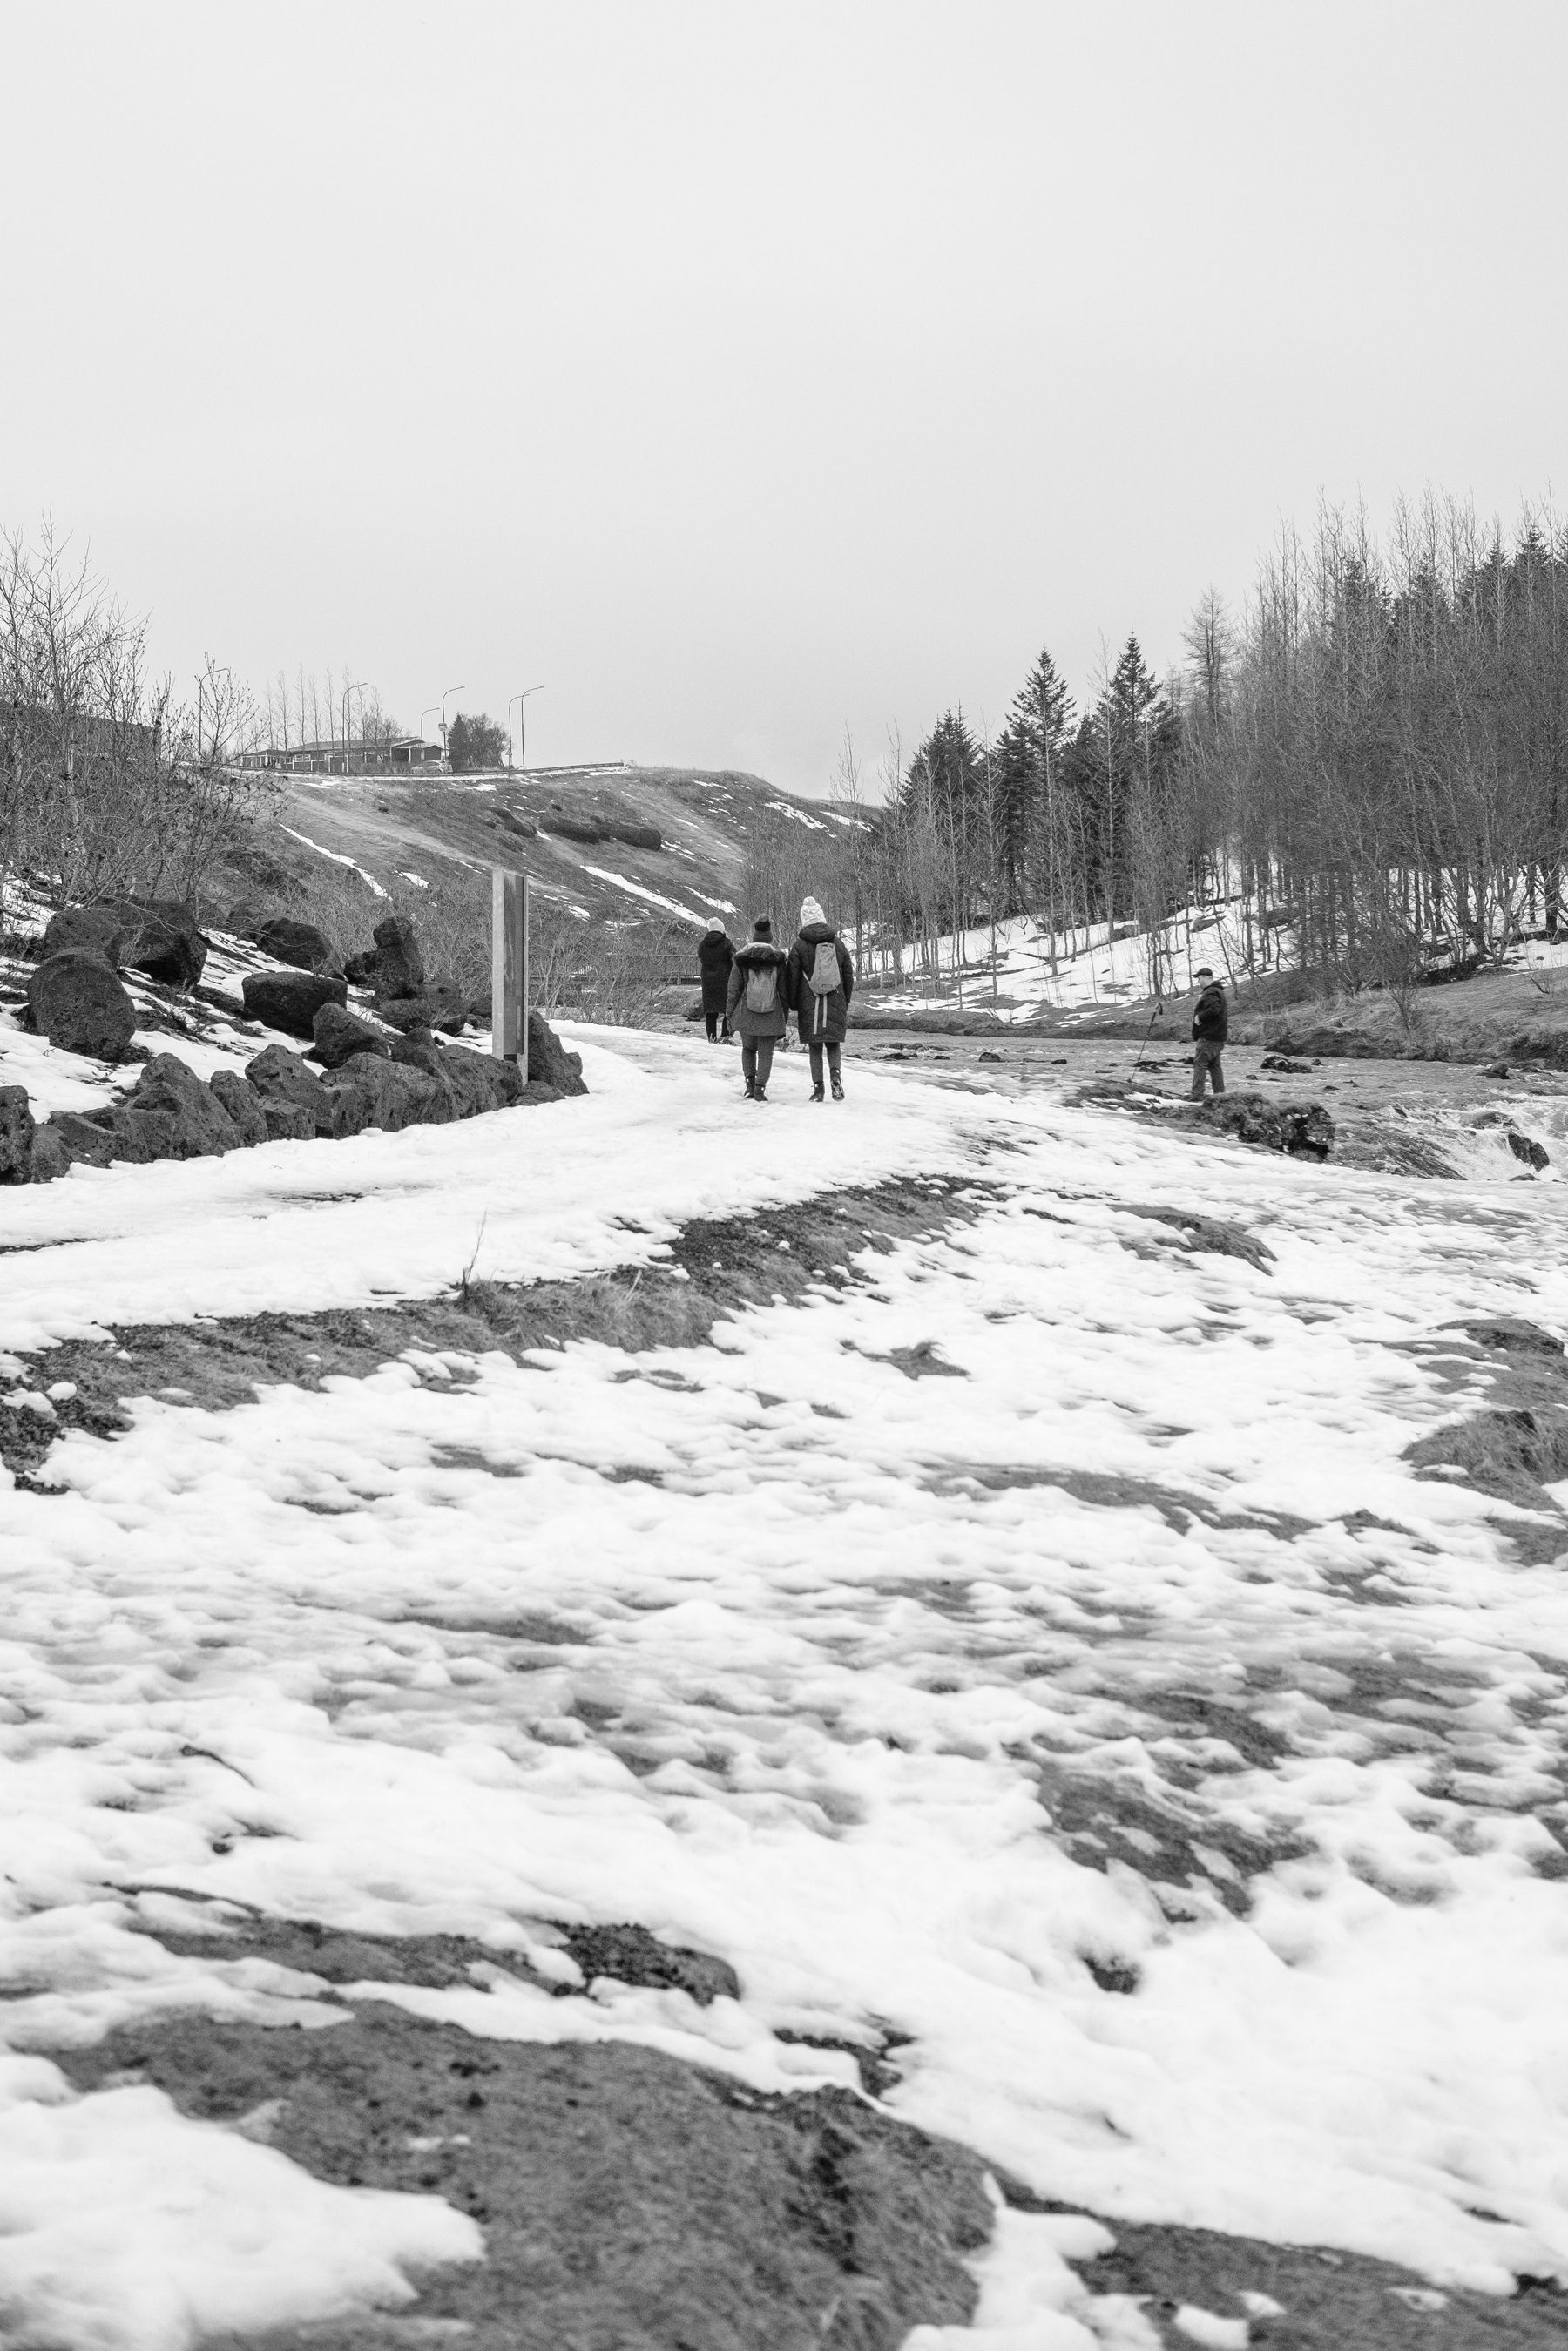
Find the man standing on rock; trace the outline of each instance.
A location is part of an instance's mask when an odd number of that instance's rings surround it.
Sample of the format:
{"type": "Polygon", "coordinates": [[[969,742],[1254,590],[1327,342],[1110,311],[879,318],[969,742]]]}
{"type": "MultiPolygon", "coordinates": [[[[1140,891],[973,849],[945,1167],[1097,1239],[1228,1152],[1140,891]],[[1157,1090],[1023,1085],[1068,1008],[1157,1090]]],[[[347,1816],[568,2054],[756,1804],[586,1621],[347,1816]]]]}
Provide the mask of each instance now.
{"type": "Polygon", "coordinates": [[[1193,1015],[1194,1064],[1191,1096],[1196,1101],[1203,1098],[1206,1071],[1211,1076],[1214,1095],[1224,1095],[1225,1086],[1221,1058],[1228,1031],[1228,1013],[1223,985],[1218,982],[1211,967],[1202,966],[1193,977],[1203,985],[1193,1015]]]}
{"type": "Polygon", "coordinates": [[[698,944],[697,956],[701,975],[703,1013],[708,1042],[720,1040],[720,1022],[724,1041],[731,1040],[731,1029],[727,1014],[727,1000],[735,951],[722,919],[716,915],[708,919],[706,933],[698,944]]]}

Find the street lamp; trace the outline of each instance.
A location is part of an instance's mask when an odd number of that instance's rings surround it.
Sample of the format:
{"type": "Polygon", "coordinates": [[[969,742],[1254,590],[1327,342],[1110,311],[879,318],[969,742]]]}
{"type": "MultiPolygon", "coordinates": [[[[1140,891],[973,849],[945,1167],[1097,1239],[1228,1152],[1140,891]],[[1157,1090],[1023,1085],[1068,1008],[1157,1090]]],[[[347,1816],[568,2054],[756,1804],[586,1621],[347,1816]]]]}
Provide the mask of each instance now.
{"type": "MultiPolygon", "coordinates": [[[[214,765],[217,764],[220,747],[217,733],[220,705],[216,688],[216,679],[221,676],[232,678],[232,671],[225,665],[209,664],[209,673],[214,682],[214,765]]],[[[204,678],[199,673],[195,680],[198,690],[197,754],[199,764],[203,757],[202,735],[204,693],[204,678]]]]}
{"type": "Polygon", "coordinates": [[[522,771],[526,772],[526,699],[533,693],[543,690],[542,685],[534,685],[510,697],[507,705],[508,726],[508,762],[512,756],[512,745],[510,714],[514,702],[518,705],[518,747],[521,753],[520,765],[522,771]]]}
{"type": "MultiPolygon", "coordinates": [[[[349,695],[356,690],[361,690],[368,681],[357,681],[345,685],[340,695],[340,712],[344,750],[344,773],[348,774],[350,763],[349,756],[350,741],[346,713],[346,705],[349,695]]],[[[361,737],[362,734],[362,712],[361,708],[361,737]]]]}
{"type": "Polygon", "coordinates": [[[466,689],[461,685],[453,685],[444,690],[441,702],[441,721],[444,755],[447,750],[447,727],[444,706],[448,695],[466,689]]]}
{"type": "Polygon", "coordinates": [[[439,712],[441,705],[428,706],[421,713],[418,729],[421,739],[423,739],[423,718],[434,712],[439,712]]]}

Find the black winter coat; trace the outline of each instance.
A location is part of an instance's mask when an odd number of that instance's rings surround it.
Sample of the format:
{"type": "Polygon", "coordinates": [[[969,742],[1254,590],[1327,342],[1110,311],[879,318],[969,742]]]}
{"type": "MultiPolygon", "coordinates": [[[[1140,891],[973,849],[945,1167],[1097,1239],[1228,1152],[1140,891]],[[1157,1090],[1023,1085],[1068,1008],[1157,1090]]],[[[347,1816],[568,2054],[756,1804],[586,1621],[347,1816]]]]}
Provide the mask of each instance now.
{"type": "Polygon", "coordinates": [[[730,1026],[744,1038],[782,1038],[787,1029],[787,981],[788,959],[784,951],[769,941],[753,940],[737,949],[728,986],[727,1015],[730,1026]],[[771,966],[776,973],[773,1008],[762,1014],[748,1009],[746,1002],[747,982],[751,972],[771,966]]]}
{"type": "Polygon", "coordinates": [[[727,933],[708,931],[698,943],[697,955],[701,976],[704,1014],[723,1014],[735,950],[727,933]]]}
{"type": "Polygon", "coordinates": [[[790,951],[788,970],[789,1005],[797,1011],[800,1039],[804,1043],[841,1042],[847,1032],[847,1014],[855,979],[854,963],[848,949],[827,923],[803,927],[790,951]],[[810,987],[809,976],[814,965],[817,945],[831,941],[836,947],[841,986],[830,995],[818,996],[810,987]]]}
{"type": "Polygon", "coordinates": [[[1222,1046],[1227,1042],[1228,1031],[1228,1007],[1222,985],[1212,981],[1206,987],[1196,1006],[1193,1018],[1192,1035],[1195,1040],[1222,1046]]]}

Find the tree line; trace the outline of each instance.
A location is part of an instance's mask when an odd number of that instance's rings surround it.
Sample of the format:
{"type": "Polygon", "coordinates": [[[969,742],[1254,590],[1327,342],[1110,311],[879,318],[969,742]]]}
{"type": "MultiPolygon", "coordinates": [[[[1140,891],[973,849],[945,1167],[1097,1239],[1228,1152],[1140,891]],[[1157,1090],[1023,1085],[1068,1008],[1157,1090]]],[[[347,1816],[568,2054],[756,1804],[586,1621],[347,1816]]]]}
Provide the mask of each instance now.
{"type": "Polygon", "coordinates": [[[265,784],[235,774],[225,763],[234,743],[246,737],[255,722],[251,696],[227,668],[207,656],[192,701],[176,698],[170,680],[151,670],[145,622],[128,615],[82,559],[74,562],[48,523],[36,542],[0,533],[0,911],[9,884],[21,878],[59,900],[91,901],[121,893],[193,899],[217,861],[268,805],[265,784]]]}
{"type": "Polygon", "coordinates": [[[1195,911],[1226,905],[1237,975],[1312,967],[1351,987],[1382,982],[1403,993],[1433,964],[1464,965],[1497,956],[1531,928],[1558,935],[1568,812],[1568,530],[1547,511],[1529,515],[1511,541],[1458,501],[1430,496],[1417,507],[1399,505],[1385,533],[1325,505],[1309,540],[1286,528],[1237,611],[1210,590],[1191,614],[1180,664],[1158,677],[1131,634],[1079,707],[1048,650],[1040,653],[995,733],[949,709],[905,758],[896,740],[871,788],[847,742],[830,802],[844,823],[817,854],[840,919],[853,925],[874,971],[972,980],[987,960],[985,933],[1013,915],[1034,917],[1049,967],[1083,944],[1134,929],[1145,936],[1150,988],[1175,986],[1195,911]]]}

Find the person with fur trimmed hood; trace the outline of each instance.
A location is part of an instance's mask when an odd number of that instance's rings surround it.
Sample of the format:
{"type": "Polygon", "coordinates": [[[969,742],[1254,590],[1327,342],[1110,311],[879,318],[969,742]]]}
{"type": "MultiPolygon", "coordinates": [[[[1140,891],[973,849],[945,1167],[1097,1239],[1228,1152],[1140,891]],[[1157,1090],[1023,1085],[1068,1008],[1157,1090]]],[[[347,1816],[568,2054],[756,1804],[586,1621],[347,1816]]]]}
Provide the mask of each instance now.
{"type": "Polygon", "coordinates": [[[729,978],[727,1004],[727,1028],[732,1025],[741,1039],[746,1099],[764,1102],[776,1042],[786,1034],[788,957],[773,942],[770,917],[765,914],[755,919],[752,939],[736,951],[729,978]]]}
{"type": "Polygon", "coordinates": [[[727,1042],[730,1037],[730,1027],[726,1013],[727,997],[735,951],[722,919],[716,915],[709,918],[706,934],[698,943],[697,956],[701,977],[703,1011],[708,1041],[720,1041],[720,1021],[724,1021],[723,1037],[727,1042]]]}
{"type": "Polygon", "coordinates": [[[847,1015],[856,977],[852,957],[815,899],[808,896],[800,906],[800,930],[789,954],[787,982],[789,1005],[797,1011],[800,1039],[809,1049],[813,1102],[824,1100],[823,1071],[824,1050],[833,1100],[842,1101],[841,1046],[847,1031],[847,1015]]]}

